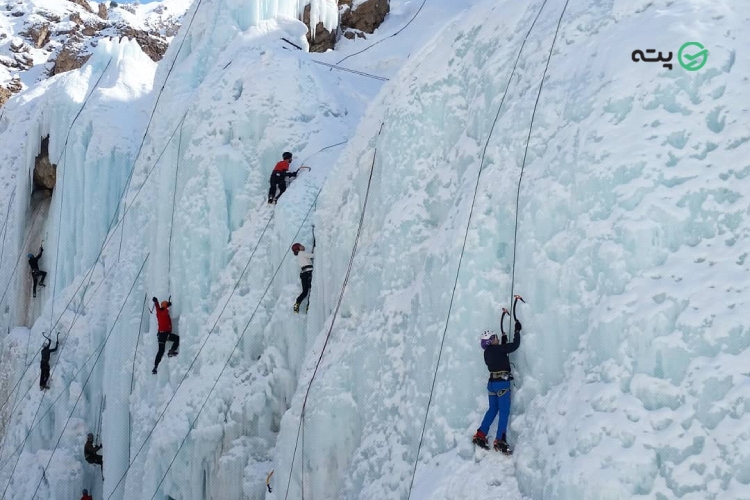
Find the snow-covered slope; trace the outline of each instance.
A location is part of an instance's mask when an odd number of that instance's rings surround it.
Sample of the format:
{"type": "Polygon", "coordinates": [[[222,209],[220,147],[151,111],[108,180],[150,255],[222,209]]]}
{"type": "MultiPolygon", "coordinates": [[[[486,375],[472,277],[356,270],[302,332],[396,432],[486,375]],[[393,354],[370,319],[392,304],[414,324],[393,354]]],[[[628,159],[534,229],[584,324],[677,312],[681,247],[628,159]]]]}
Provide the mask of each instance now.
{"type": "MultiPolygon", "coordinates": [[[[305,2],[205,0],[192,8],[154,77],[131,71],[153,68],[133,44],[102,43],[86,66],[10,101],[0,125],[0,217],[9,211],[0,282],[10,290],[0,306],[0,327],[12,329],[2,353],[0,484],[6,498],[70,498],[87,486],[97,499],[317,498],[375,499],[534,498],[750,498],[747,469],[750,332],[742,315],[749,286],[748,111],[742,91],[750,69],[737,52],[749,14],[728,2],[598,1],[477,2],[392,2],[392,16],[370,40],[385,42],[345,62],[349,67],[391,77],[388,83],[319,66],[280,38],[305,46],[305,25],[295,20],[305,2]],[[500,309],[514,293],[525,295],[523,342],[516,356],[510,440],[517,450],[512,458],[474,452],[469,441],[486,407],[486,373],[478,343],[481,330],[497,327],[500,309]],[[143,303],[170,296],[181,351],[151,375],[156,325],[143,303]],[[708,64],[697,72],[631,61],[636,48],[676,52],[685,41],[699,41],[709,49],[708,64]],[[290,311],[299,287],[298,266],[287,250],[294,240],[312,247],[314,222],[317,244],[311,306],[307,316],[290,311]],[[30,172],[44,134],[50,133],[50,158],[64,158],[50,203],[31,196],[30,172]],[[273,209],[264,203],[269,171],[285,149],[295,152],[293,168],[308,165],[273,209]],[[36,391],[40,333],[62,332],[50,391],[36,391]],[[44,237],[49,284],[33,302],[23,256],[44,237]],[[81,456],[85,434],[101,426],[106,482],[81,456]],[[88,94],[90,98],[64,145],[69,125],[88,94]],[[265,477],[273,468],[272,493],[266,493],[265,477]],[[413,26],[387,40],[415,15],[413,26]]],[[[340,43],[341,58],[364,47],[357,40],[340,43]]],[[[315,13],[331,8],[326,0],[314,0],[315,13]]],[[[318,57],[335,63],[336,51],[318,57]]]]}
{"type": "Polygon", "coordinates": [[[5,2],[0,8],[0,105],[4,103],[9,95],[8,88],[14,93],[30,87],[52,75],[80,67],[81,61],[85,60],[102,40],[125,37],[136,39],[153,60],[159,60],[167,46],[176,33],[182,16],[190,5],[191,0],[165,0],[144,5],[109,2],[89,2],[85,0],[19,0],[5,2]]]}

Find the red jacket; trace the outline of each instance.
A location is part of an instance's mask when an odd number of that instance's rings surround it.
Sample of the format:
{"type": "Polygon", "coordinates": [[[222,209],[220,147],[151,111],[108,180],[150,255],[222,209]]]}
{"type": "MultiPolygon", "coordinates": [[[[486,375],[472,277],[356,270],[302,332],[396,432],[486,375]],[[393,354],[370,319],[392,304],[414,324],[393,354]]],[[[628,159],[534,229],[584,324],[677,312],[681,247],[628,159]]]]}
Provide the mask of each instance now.
{"type": "Polygon", "coordinates": [[[171,319],[168,308],[161,308],[158,304],[156,307],[156,314],[158,326],[158,332],[172,332],[172,324],[171,319]]]}
{"type": "Polygon", "coordinates": [[[81,500],[93,500],[93,497],[89,495],[85,495],[81,497],[81,500]]]}
{"type": "Polygon", "coordinates": [[[286,173],[288,171],[290,164],[290,162],[286,160],[281,160],[283,161],[278,162],[273,170],[275,172],[282,172],[286,173]]]}

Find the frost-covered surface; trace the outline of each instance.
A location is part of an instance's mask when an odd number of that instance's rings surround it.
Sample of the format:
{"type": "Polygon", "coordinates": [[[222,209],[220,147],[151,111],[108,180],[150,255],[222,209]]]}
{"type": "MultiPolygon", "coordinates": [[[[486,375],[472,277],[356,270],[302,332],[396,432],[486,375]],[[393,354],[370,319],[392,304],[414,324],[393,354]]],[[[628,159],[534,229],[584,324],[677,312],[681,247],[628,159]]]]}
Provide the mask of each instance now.
{"type": "MultiPolygon", "coordinates": [[[[452,1],[428,2],[409,30],[346,62],[352,67],[392,77],[387,84],[317,66],[279,41],[282,36],[304,46],[305,27],[294,19],[303,2],[203,0],[190,31],[178,35],[155,75],[132,76],[126,65],[151,68],[122,45],[106,45],[82,70],[53,80],[7,104],[14,121],[0,120],[0,218],[16,188],[0,279],[12,291],[0,308],[0,329],[16,327],[3,343],[1,380],[17,380],[26,362],[32,364],[17,401],[3,383],[0,415],[7,431],[0,453],[0,486],[4,489],[39,402],[36,355],[43,332],[58,320],[64,347],[39,413],[42,423],[31,432],[5,496],[16,499],[42,498],[69,499],[86,486],[100,499],[166,498],[302,498],[328,499],[406,499],[483,148],[501,102],[505,99],[485,159],[411,498],[750,498],[748,462],[750,331],[741,317],[750,283],[748,201],[748,111],[742,91],[750,69],[735,53],[749,14],[725,2],[571,2],[562,22],[534,123],[521,192],[515,290],[530,302],[520,310],[525,335],[518,355],[510,438],[517,451],[512,458],[472,450],[469,440],[486,408],[486,371],[477,342],[480,330],[496,327],[500,306],[509,306],[517,182],[537,93],[564,0],[548,0],[521,54],[513,80],[513,62],[542,3],[478,1],[465,13],[452,1]],[[64,195],[30,202],[29,172],[43,132],[51,132],[50,157],[59,157],[67,128],[113,53],[116,57],[70,134],[64,195]],[[150,374],[157,339],[143,300],[171,296],[181,355],[162,361],[157,377],[150,374]],[[303,434],[290,477],[304,392],[323,346],[348,265],[374,156],[375,169],[362,233],[344,299],[308,400],[303,434]],[[711,50],[708,66],[695,73],[630,62],[635,48],[675,51],[690,38],[711,50]],[[299,287],[298,268],[286,249],[295,240],[311,245],[313,221],[317,243],[311,308],[307,316],[290,312],[299,287]],[[10,281],[15,258],[37,245],[45,237],[50,284],[30,306],[26,263],[10,281]],[[268,173],[284,149],[295,152],[294,166],[309,165],[273,209],[265,205],[268,173]],[[102,422],[106,482],[81,456],[85,433],[96,428],[103,394],[107,394],[102,422]],[[133,165],[148,116],[168,75],[139,160],[133,165]],[[191,434],[187,432],[227,360],[228,364],[191,434]],[[110,218],[119,210],[120,221],[97,261],[110,218]],[[264,478],[272,468],[274,493],[265,494],[264,478]],[[158,485],[186,435],[187,439],[163,483],[158,485]],[[74,404],[91,369],[93,375],[75,409],[74,404]],[[304,217],[323,186],[314,215],[304,217]],[[124,204],[118,199],[133,168],[124,204]],[[315,153],[349,138],[348,146],[315,153]],[[51,467],[40,475],[55,448],[51,467]]],[[[383,39],[409,21],[419,4],[393,1],[391,16],[370,41],[383,39]]],[[[328,62],[364,47],[346,40],[337,52],[316,56],[328,62]]]]}

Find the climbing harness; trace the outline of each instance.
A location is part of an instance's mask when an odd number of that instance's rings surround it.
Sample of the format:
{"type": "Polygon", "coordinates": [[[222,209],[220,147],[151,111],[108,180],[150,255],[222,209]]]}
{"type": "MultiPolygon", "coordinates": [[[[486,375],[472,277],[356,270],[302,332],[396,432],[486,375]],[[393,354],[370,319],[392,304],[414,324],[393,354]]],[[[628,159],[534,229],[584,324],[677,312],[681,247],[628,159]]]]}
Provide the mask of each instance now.
{"type": "Polygon", "coordinates": [[[510,392],[510,389],[503,389],[496,392],[490,391],[488,391],[490,396],[494,396],[501,397],[505,395],[506,393],[510,392]]]}
{"type": "MultiPolygon", "coordinates": [[[[479,183],[487,150],[505,100],[509,86],[514,75],[526,42],[548,0],[544,0],[523,40],[499,106],[484,148],[474,191],[469,217],[467,224],[450,302],[441,341],[426,410],[414,464],[408,492],[408,499],[411,496],[426,428],[434,392],[448,326],[448,322],[451,315],[457,285],[467,241],[471,221],[477,196],[479,183]]],[[[554,38],[551,45],[532,116],[528,140],[530,138],[535,113],[541,93],[549,64],[562,19],[568,4],[567,0],[560,16],[554,38]]],[[[517,230],[517,221],[516,223],[516,233],[514,237],[514,266],[515,264],[515,253],[517,230]]],[[[528,152],[528,141],[527,139],[526,150],[528,152]]],[[[526,155],[523,157],[525,163],[526,155]]],[[[513,287],[511,284],[511,292],[513,287]]]]}
{"type": "Polygon", "coordinates": [[[513,378],[510,372],[506,371],[498,371],[496,372],[490,372],[490,378],[504,381],[508,381],[513,380],[513,378]]]}

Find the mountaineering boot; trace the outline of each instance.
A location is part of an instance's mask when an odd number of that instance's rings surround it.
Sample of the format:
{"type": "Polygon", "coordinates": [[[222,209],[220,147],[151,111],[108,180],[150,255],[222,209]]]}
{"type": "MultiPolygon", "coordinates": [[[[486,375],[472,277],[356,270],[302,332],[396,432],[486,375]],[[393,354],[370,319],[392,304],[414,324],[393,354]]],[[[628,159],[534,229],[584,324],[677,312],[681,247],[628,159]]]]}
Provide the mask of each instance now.
{"type": "Polygon", "coordinates": [[[155,367],[153,368],[151,373],[153,374],[157,374],[157,368],[155,367]]]}
{"type": "Polygon", "coordinates": [[[506,455],[511,455],[512,451],[509,446],[505,439],[496,439],[494,442],[494,450],[497,451],[501,452],[506,455]]]}
{"type": "Polygon", "coordinates": [[[294,311],[295,313],[299,313],[300,304],[299,303],[295,303],[294,307],[294,311]]]}
{"type": "Polygon", "coordinates": [[[168,357],[173,357],[178,355],[178,351],[174,350],[175,349],[170,349],[168,352],[168,357]]]}
{"type": "Polygon", "coordinates": [[[489,450],[489,447],[486,436],[481,430],[478,430],[474,436],[472,442],[476,445],[486,450],[489,450]]]}

